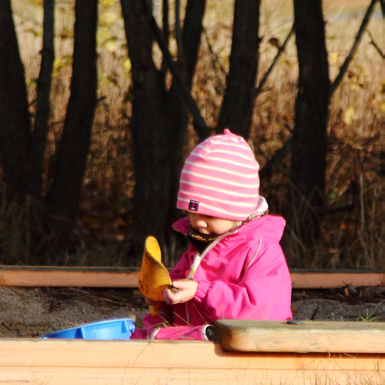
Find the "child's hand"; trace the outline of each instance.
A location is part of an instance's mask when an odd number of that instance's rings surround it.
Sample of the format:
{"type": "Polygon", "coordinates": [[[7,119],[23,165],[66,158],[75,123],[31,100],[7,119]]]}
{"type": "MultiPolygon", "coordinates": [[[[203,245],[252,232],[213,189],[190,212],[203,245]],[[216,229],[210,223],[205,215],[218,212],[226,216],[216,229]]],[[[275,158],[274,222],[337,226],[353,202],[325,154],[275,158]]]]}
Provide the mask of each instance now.
{"type": "Polygon", "coordinates": [[[198,282],[191,280],[181,280],[173,282],[173,287],[179,289],[178,291],[174,292],[169,288],[164,289],[162,293],[164,298],[165,302],[170,305],[175,305],[175,304],[188,302],[190,300],[194,297],[198,287],[198,282]]]}

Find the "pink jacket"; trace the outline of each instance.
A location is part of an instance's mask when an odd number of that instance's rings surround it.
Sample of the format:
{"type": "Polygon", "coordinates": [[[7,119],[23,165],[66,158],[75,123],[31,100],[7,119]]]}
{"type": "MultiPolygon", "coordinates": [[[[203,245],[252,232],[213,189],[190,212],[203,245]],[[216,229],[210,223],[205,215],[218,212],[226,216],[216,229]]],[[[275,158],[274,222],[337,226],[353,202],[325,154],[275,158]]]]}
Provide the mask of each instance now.
{"type": "MultiPolygon", "coordinates": [[[[172,280],[188,278],[194,261],[195,273],[192,278],[199,283],[195,296],[189,303],[174,305],[173,310],[175,324],[196,326],[206,324],[214,324],[217,319],[285,320],[292,319],[291,306],[291,279],[285,258],[279,243],[282,236],[285,224],[285,220],[281,217],[266,215],[250,221],[231,233],[220,237],[209,246],[200,257],[197,251],[191,246],[171,272],[172,280]]],[[[190,225],[189,217],[175,223],[173,228],[184,234],[190,225]]]]}
{"type": "MultiPolygon", "coordinates": [[[[162,303],[160,316],[153,318],[148,312],[143,321],[145,329],[136,329],[131,339],[154,339],[207,340],[205,329],[208,323],[212,325],[219,319],[285,320],[291,319],[291,281],[285,258],[279,244],[285,224],[284,218],[266,215],[250,221],[231,233],[221,236],[209,246],[201,256],[197,252],[191,245],[171,273],[172,281],[191,277],[199,283],[195,297],[189,302],[172,306],[162,303]]],[[[190,225],[189,217],[174,223],[174,228],[184,234],[190,225]]]]}

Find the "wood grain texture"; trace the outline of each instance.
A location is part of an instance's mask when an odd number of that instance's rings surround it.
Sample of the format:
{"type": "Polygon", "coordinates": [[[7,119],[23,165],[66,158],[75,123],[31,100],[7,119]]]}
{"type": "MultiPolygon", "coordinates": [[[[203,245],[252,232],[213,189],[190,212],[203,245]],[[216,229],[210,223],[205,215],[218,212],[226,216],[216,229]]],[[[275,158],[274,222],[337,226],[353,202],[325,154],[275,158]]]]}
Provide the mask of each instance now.
{"type": "MultiPolygon", "coordinates": [[[[138,288],[139,268],[113,268],[81,267],[54,267],[32,266],[0,266],[0,286],[51,287],[106,287],[117,288],[121,287],[132,288],[138,288]]],[[[291,277],[293,289],[338,288],[348,285],[355,287],[360,286],[384,286],[385,282],[384,277],[384,273],[380,271],[354,270],[291,270],[291,277]]]]}
{"type": "Polygon", "coordinates": [[[61,385],[67,384],[88,385],[141,384],[229,384],[306,384],[327,383],[350,384],[383,384],[385,380],[385,355],[373,354],[326,354],[264,353],[229,352],[223,351],[220,345],[208,342],[122,341],[49,340],[37,339],[0,339],[0,384],[8,384],[61,385]]]}
{"type": "Polygon", "coordinates": [[[268,368],[272,370],[287,370],[314,369],[314,362],[324,369],[334,365],[334,361],[338,360],[340,370],[357,370],[357,361],[362,362],[365,368],[369,370],[375,370],[380,365],[383,369],[385,355],[377,354],[309,354],[258,352],[244,352],[224,351],[220,345],[209,342],[153,341],[100,341],[53,339],[0,339],[0,367],[83,367],[96,368],[100,367],[111,368],[168,368],[191,369],[197,368],[204,369],[231,369],[238,370],[251,368],[260,370],[268,368]]]}
{"type": "Polygon", "coordinates": [[[279,352],[320,353],[380,353],[385,354],[385,323],[375,322],[357,322],[305,321],[299,325],[287,324],[286,322],[274,321],[219,320],[215,324],[215,336],[225,350],[248,352],[279,352]]]}
{"type": "Polygon", "coordinates": [[[290,272],[293,289],[328,288],[339,288],[348,285],[353,287],[364,286],[375,286],[377,285],[384,286],[385,282],[384,277],[384,273],[379,271],[375,272],[359,271],[354,270],[346,271],[341,271],[337,270],[331,271],[310,271],[303,270],[299,271],[292,271],[290,272]]]}
{"type": "Polygon", "coordinates": [[[361,385],[365,384],[376,385],[383,385],[385,380],[384,372],[377,371],[368,371],[364,368],[351,371],[340,370],[336,367],[323,370],[270,370],[266,368],[261,370],[247,369],[242,370],[220,369],[180,369],[170,368],[156,369],[88,368],[55,368],[51,367],[45,368],[40,367],[36,368],[0,368],[0,384],[25,385],[66,385],[70,384],[79,385],[145,385],[149,384],[162,385],[170,384],[175,385],[222,385],[227,384],[254,385],[258,384],[279,385],[315,385],[320,384],[361,385]]]}
{"type": "Polygon", "coordinates": [[[7,286],[42,287],[106,287],[119,288],[123,287],[130,288],[138,288],[139,270],[129,269],[99,268],[73,268],[29,267],[21,269],[6,268],[0,267],[0,286],[7,286]]]}

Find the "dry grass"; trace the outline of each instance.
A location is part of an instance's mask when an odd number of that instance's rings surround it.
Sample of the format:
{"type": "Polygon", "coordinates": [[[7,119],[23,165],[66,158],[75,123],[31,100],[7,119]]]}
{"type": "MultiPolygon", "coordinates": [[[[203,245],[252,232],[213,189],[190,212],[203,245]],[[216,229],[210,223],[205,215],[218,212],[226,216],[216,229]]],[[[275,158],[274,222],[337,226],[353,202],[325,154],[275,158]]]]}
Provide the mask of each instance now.
{"type": "MultiPolygon", "coordinates": [[[[328,172],[326,193],[329,207],[333,209],[326,218],[321,239],[317,246],[319,253],[311,264],[306,265],[296,257],[301,241],[287,237],[283,243],[290,267],[327,268],[360,267],[380,267],[383,250],[383,181],[380,176],[381,125],[385,104],[384,96],[385,76],[382,72],[382,59],[370,43],[369,35],[365,34],[348,74],[332,99],[330,106],[328,172]]],[[[68,259],[68,264],[95,265],[126,265],[119,246],[132,219],[131,214],[134,178],[132,169],[129,121],[132,97],[130,69],[120,8],[117,0],[102,0],[100,4],[98,38],[98,72],[99,82],[97,107],[80,211],[74,234],[74,248],[68,259]]],[[[295,42],[293,37],[256,102],[251,134],[251,139],[261,166],[285,143],[293,126],[297,76],[298,72],[295,42]]],[[[208,125],[214,128],[219,114],[231,46],[233,0],[208,0],[204,22],[205,28],[192,93],[208,125]],[[208,43],[212,47],[215,57],[210,54],[208,43]]],[[[56,56],[52,95],[51,127],[46,155],[45,183],[47,189],[52,179],[52,158],[63,127],[69,93],[71,70],[73,11],[73,0],[57,1],[55,46],[56,56]]],[[[331,80],[335,77],[342,62],[352,43],[369,1],[359,0],[331,1],[324,1],[324,7],[331,80]]],[[[29,0],[28,5],[19,0],[13,0],[14,17],[27,80],[30,111],[33,116],[36,85],[40,62],[42,9],[34,5],[39,0],[29,0]]],[[[258,79],[265,73],[277,51],[269,42],[270,38],[278,38],[281,43],[290,29],[293,19],[292,2],[275,0],[261,3],[261,36],[259,72],[258,79]]],[[[261,194],[267,197],[272,213],[282,213],[285,208],[288,184],[287,176],[289,163],[287,158],[270,181],[262,181],[261,194]]],[[[382,43],[383,29],[382,18],[374,17],[368,27],[377,43],[382,43]]],[[[191,126],[185,148],[186,154],[196,145],[196,137],[191,126]]],[[[159,63],[159,51],[154,47],[154,55],[159,63]]],[[[160,17],[159,7],[155,7],[155,14],[160,17]]],[[[381,11],[377,3],[376,15],[381,11]]],[[[171,52],[176,42],[171,42],[171,52]]]]}

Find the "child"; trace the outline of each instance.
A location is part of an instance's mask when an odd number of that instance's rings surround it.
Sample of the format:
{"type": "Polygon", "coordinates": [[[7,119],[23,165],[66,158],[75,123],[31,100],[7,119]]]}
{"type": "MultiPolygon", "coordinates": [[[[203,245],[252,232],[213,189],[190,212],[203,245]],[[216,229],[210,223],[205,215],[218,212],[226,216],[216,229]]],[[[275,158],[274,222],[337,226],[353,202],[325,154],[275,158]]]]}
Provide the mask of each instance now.
{"type": "MultiPolygon", "coordinates": [[[[188,157],[181,174],[177,205],[178,209],[187,210],[190,215],[174,224],[174,229],[185,235],[190,243],[190,247],[170,274],[174,286],[178,291],[168,288],[163,291],[164,302],[160,303],[161,313],[157,318],[147,314],[143,321],[146,331],[138,329],[131,338],[172,339],[193,339],[206,340],[211,339],[212,325],[219,319],[272,320],[291,320],[291,281],[285,258],[279,244],[285,225],[284,218],[268,215],[268,206],[264,198],[259,196],[259,166],[252,151],[244,139],[225,129],[223,135],[217,135],[209,138],[197,146],[188,157]]],[[[154,302],[147,300],[148,305],[154,302]]]]}

